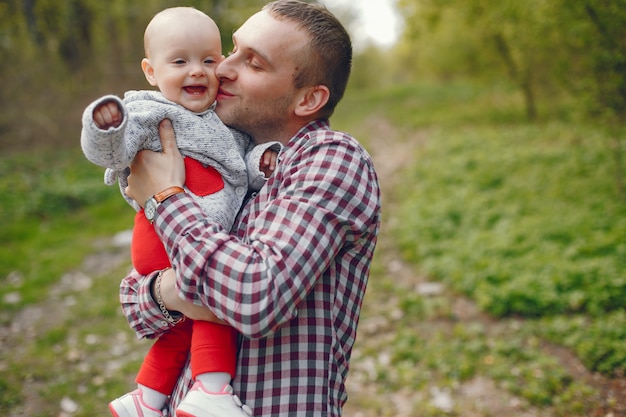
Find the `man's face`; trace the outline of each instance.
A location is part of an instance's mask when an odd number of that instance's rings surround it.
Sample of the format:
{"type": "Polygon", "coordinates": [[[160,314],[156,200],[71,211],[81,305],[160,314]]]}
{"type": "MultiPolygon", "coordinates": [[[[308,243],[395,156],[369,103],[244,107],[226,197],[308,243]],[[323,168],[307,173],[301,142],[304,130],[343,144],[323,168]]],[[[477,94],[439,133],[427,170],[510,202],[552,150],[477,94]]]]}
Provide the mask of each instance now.
{"type": "Polygon", "coordinates": [[[265,11],[261,11],[246,21],[233,35],[234,48],[231,54],[217,66],[216,73],[221,82],[221,86],[217,99],[218,103],[216,111],[225,124],[249,134],[259,143],[275,140],[285,143],[299,128],[294,112],[298,91],[293,84],[293,79],[298,67],[296,58],[306,50],[309,36],[292,22],[277,20],[265,11]]]}

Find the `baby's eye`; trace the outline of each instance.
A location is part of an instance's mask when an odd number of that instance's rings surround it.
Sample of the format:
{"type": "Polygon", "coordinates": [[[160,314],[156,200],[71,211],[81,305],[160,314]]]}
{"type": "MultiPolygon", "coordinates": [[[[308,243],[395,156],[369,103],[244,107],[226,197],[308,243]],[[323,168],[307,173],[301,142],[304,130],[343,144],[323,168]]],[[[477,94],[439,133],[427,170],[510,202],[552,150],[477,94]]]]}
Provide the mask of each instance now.
{"type": "Polygon", "coordinates": [[[204,63],[207,64],[212,64],[216,63],[216,60],[211,58],[208,58],[204,60],[204,63]]]}
{"type": "Polygon", "coordinates": [[[185,64],[185,60],[181,59],[178,59],[173,61],[174,64],[179,65],[185,64]]]}

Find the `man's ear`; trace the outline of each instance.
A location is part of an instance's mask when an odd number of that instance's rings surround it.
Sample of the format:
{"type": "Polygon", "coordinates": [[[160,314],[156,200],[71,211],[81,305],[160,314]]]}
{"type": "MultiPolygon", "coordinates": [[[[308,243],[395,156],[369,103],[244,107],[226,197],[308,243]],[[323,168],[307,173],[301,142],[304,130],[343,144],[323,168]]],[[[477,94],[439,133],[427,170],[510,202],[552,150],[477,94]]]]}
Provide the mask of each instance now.
{"type": "Polygon", "coordinates": [[[325,106],[328,101],[330,96],[330,92],[327,86],[323,85],[315,85],[317,86],[308,87],[302,90],[299,94],[298,100],[296,104],[295,113],[298,116],[303,117],[307,117],[315,114],[321,110],[325,106]]]}
{"type": "Polygon", "coordinates": [[[157,82],[154,73],[154,69],[152,65],[149,60],[150,59],[144,58],[143,58],[141,62],[141,67],[144,74],[147,80],[151,86],[156,86],[157,82]]]}

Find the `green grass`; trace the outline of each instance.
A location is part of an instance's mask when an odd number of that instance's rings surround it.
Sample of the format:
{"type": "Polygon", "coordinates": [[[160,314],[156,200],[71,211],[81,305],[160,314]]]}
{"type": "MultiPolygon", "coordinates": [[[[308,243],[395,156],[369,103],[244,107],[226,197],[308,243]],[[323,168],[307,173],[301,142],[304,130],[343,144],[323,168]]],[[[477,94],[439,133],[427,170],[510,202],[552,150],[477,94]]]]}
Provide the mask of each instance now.
{"type": "Polygon", "coordinates": [[[626,210],[615,194],[608,147],[593,129],[578,126],[574,133],[568,125],[552,124],[544,126],[511,126],[504,130],[487,127],[468,128],[460,132],[447,130],[434,133],[420,158],[420,162],[410,173],[407,202],[403,205],[403,216],[408,222],[400,233],[403,250],[408,258],[420,264],[425,271],[450,283],[458,290],[473,297],[483,309],[497,316],[517,314],[529,317],[582,312],[596,316],[621,308],[626,294],[626,276],[624,270],[626,255],[626,210]]]}
{"type": "MultiPolygon", "coordinates": [[[[427,332],[417,332],[412,328],[407,328],[399,332],[394,340],[393,361],[398,364],[396,369],[399,377],[396,382],[400,387],[408,384],[415,390],[426,389],[433,380],[444,381],[440,386],[453,389],[458,382],[467,381],[479,375],[487,376],[508,391],[525,399],[533,406],[544,407],[553,405],[555,400],[561,396],[564,387],[572,387],[572,379],[555,359],[539,350],[537,340],[527,335],[513,332],[509,329],[500,330],[509,336],[497,339],[490,335],[485,326],[477,324],[469,327],[458,325],[450,329],[427,332]]],[[[584,390],[576,386],[575,391],[584,394],[584,390]]]]}
{"type": "Polygon", "coordinates": [[[103,170],[86,161],[79,149],[66,150],[65,149],[0,157],[0,213],[4,221],[0,233],[0,306],[2,310],[19,308],[45,299],[49,287],[56,282],[66,271],[79,265],[87,254],[94,251],[93,242],[99,236],[109,236],[131,227],[133,211],[120,197],[118,187],[108,187],[103,184],[103,170]],[[3,296],[9,292],[19,294],[19,302],[7,302],[3,296]]]}
{"type": "MultiPolygon", "coordinates": [[[[106,187],[103,183],[103,169],[88,163],[78,148],[40,151],[0,157],[0,213],[4,219],[0,234],[0,324],[7,327],[14,319],[13,314],[25,307],[47,303],[51,289],[68,271],[76,270],[87,255],[102,249],[95,246],[95,242],[132,227],[133,210],[122,200],[117,187],[106,187]]],[[[5,348],[2,361],[5,366],[0,372],[0,414],[5,414],[16,407],[29,407],[28,400],[21,391],[23,380],[38,389],[38,395],[47,405],[43,416],[57,415],[61,399],[67,397],[81,405],[77,416],[106,414],[106,401],[127,390],[130,378],[111,378],[100,365],[108,360],[111,353],[97,344],[89,344],[89,335],[105,338],[123,334],[132,339],[116,301],[120,278],[128,267],[111,276],[97,277],[92,287],[75,294],[63,295],[77,301],[60,306],[49,312],[51,324],[33,323],[36,327],[25,331],[24,336],[5,348]],[[35,336],[26,336],[36,330],[35,336]]],[[[128,359],[135,364],[132,368],[136,371],[139,358],[132,353],[128,359]]]]}
{"type": "Polygon", "coordinates": [[[452,84],[401,87],[376,93],[361,92],[343,104],[347,121],[355,120],[370,111],[394,121],[400,132],[419,130],[426,132],[427,140],[418,148],[406,150],[415,154],[417,162],[406,174],[402,190],[400,220],[395,231],[404,257],[432,277],[446,282],[455,290],[473,298],[484,311],[498,317],[519,316],[540,320],[537,332],[573,349],[591,370],[620,375],[626,370],[626,347],[623,333],[608,323],[623,320],[626,295],[626,206],[616,192],[615,170],[609,136],[603,127],[587,122],[574,122],[561,117],[564,110],[555,106],[537,123],[524,121],[519,97],[507,88],[452,84]],[[590,327],[595,337],[588,337],[590,327]]]}

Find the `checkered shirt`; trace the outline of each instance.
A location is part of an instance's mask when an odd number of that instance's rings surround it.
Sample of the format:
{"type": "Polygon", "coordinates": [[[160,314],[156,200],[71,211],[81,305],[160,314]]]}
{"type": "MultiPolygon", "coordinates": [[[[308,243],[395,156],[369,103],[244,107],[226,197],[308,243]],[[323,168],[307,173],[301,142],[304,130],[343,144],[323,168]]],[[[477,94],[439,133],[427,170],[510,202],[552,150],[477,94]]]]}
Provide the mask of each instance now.
{"type": "MultiPolygon", "coordinates": [[[[181,296],[189,301],[206,306],[241,333],[236,378],[232,381],[235,392],[253,409],[255,417],[320,417],[341,416],[341,409],[347,399],[345,384],[359,317],[380,224],[380,194],[378,181],[371,158],[359,143],[347,134],[330,130],[328,121],[316,121],[304,126],[289,142],[280,154],[277,169],[264,187],[250,198],[240,212],[233,231],[228,233],[208,221],[190,196],[178,194],[158,207],[155,227],[166,247],[177,275],[177,287],[181,296]]],[[[153,338],[167,330],[168,325],[150,294],[148,285],[152,277],[142,277],[133,271],[121,284],[121,302],[128,321],[139,337],[153,338]]],[[[188,367],[171,397],[168,414],[174,415],[173,411],[192,383],[188,367]]]]}

